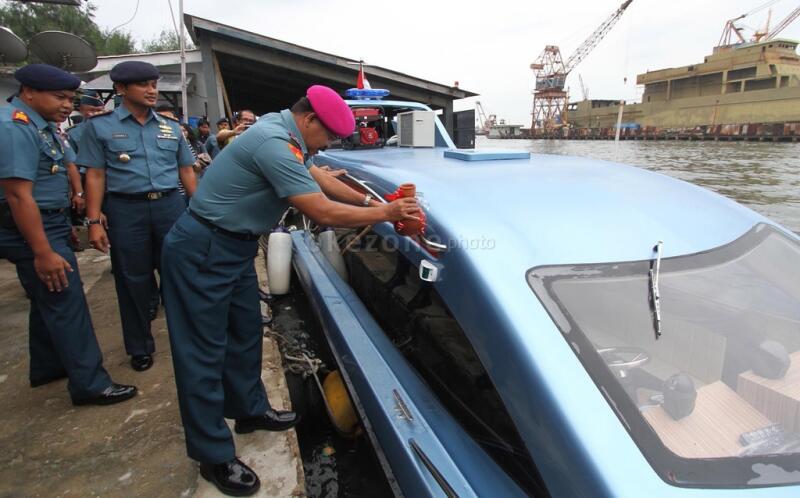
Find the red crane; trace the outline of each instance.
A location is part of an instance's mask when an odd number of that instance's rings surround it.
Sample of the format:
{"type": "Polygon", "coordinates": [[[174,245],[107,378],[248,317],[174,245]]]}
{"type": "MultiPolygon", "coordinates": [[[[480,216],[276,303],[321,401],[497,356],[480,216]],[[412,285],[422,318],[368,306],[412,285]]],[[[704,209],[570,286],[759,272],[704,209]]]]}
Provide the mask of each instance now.
{"type": "Polygon", "coordinates": [[[532,117],[531,134],[536,135],[547,134],[567,123],[566,105],[568,100],[568,95],[565,89],[566,77],[597,45],[608,33],[621,17],[633,0],[625,0],[570,56],[566,62],[563,61],[559,47],[555,45],[547,45],[535,62],[529,66],[534,71],[535,83],[532,117]]]}

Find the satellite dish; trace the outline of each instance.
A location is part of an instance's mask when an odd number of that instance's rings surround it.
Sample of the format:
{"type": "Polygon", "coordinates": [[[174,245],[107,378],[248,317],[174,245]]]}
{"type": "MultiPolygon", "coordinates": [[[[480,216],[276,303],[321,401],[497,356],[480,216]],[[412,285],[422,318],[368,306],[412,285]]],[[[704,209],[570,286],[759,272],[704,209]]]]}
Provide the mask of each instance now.
{"type": "Polygon", "coordinates": [[[0,64],[10,63],[11,64],[21,62],[27,58],[28,51],[24,42],[9,29],[5,27],[0,27],[0,64]]]}
{"type": "Polygon", "coordinates": [[[89,71],[95,67],[97,63],[96,53],[89,43],[74,34],[58,31],[44,31],[33,36],[29,42],[30,51],[45,63],[73,72],[84,72],[89,71]]]}

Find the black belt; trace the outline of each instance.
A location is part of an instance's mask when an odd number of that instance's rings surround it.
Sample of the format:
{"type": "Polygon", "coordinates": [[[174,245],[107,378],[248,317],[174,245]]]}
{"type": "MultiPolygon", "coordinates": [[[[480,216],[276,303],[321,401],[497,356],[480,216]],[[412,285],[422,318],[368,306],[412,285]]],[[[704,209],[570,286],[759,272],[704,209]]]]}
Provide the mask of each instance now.
{"type": "Polygon", "coordinates": [[[190,210],[187,212],[196,220],[213,231],[238,240],[249,241],[255,241],[259,239],[261,235],[257,235],[246,233],[234,232],[226,230],[220,227],[190,210]]]}
{"type": "Polygon", "coordinates": [[[65,212],[67,208],[58,208],[54,209],[39,209],[40,213],[46,215],[57,214],[64,213],[65,212]]]}
{"type": "Polygon", "coordinates": [[[110,196],[127,200],[146,200],[151,201],[160,199],[173,193],[178,189],[170,189],[168,190],[152,192],[138,193],[133,193],[107,192],[110,196]]]}

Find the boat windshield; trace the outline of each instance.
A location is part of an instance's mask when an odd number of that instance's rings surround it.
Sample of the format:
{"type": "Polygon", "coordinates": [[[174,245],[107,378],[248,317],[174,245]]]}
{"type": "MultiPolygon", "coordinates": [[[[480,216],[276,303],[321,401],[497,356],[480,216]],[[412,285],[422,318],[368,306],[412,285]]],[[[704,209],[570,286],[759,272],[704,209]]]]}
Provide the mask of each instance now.
{"type": "Polygon", "coordinates": [[[703,253],[662,259],[659,278],[661,336],[656,338],[649,260],[619,263],[537,267],[528,272],[528,282],[654,469],[666,481],[677,486],[724,487],[773,486],[800,482],[800,242],[770,225],[760,224],[732,243],[703,253]]]}

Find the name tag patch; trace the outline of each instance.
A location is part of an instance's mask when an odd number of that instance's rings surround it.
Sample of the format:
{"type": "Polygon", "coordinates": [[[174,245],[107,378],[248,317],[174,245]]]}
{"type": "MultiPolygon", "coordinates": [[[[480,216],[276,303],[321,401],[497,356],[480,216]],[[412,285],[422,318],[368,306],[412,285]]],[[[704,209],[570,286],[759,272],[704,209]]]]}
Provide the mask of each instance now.
{"type": "Polygon", "coordinates": [[[124,139],[129,137],[130,136],[126,133],[113,133],[112,136],[112,138],[117,139],[124,139]]]}

